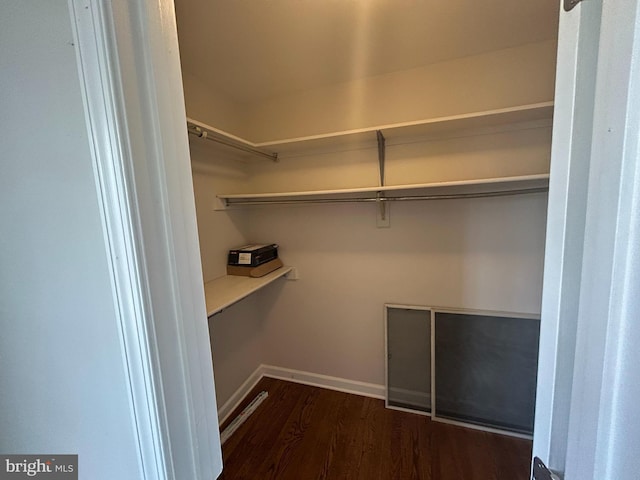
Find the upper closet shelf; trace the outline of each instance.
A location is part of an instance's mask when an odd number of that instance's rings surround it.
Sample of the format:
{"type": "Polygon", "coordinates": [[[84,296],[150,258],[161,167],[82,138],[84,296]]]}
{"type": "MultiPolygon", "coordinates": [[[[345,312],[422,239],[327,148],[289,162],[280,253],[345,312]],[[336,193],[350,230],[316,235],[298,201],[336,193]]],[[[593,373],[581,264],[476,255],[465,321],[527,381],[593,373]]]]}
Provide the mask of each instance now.
{"type": "Polygon", "coordinates": [[[401,123],[295,138],[256,143],[243,139],[197,121],[187,118],[189,133],[250,153],[277,161],[279,155],[292,155],[326,149],[351,149],[375,145],[378,131],[383,134],[388,145],[398,144],[413,139],[441,136],[487,128],[507,128],[519,124],[542,121],[550,125],[553,114],[553,101],[500,109],[401,123]]]}
{"type": "Polygon", "coordinates": [[[451,134],[487,128],[502,128],[526,122],[543,121],[550,125],[553,114],[553,102],[546,102],[513,107],[416,121],[384,125],[360,129],[274,141],[255,143],[256,148],[271,149],[279,154],[294,154],[317,150],[341,148],[355,148],[374,145],[376,141],[376,132],[380,131],[384,136],[388,145],[400,144],[404,141],[428,137],[439,137],[451,134]]]}
{"type": "Polygon", "coordinates": [[[218,195],[224,206],[243,205],[317,203],[383,202],[394,201],[430,200],[458,198],[474,198],[544,192],[548,190],[549,174],[536,174],[511,177],[503,177],[403,185],[381,186],[346,189],[269,193],[226,194],[218,195]]]}

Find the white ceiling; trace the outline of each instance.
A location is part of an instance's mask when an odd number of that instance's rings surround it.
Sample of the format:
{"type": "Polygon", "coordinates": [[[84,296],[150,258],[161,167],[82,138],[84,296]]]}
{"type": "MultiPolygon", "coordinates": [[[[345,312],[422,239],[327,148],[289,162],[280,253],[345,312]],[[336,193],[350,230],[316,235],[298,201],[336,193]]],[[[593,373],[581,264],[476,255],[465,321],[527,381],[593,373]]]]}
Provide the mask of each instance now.
{"type": "Polygon", "coordinates": [[[312,89],[331,84],[413,68],[441,61],[556,38],[559,6],[558,0],[244,0],[175,0],[182,64],[184,69],[217,92],[238,103],[251,103],[292,92],[312,89]]]}

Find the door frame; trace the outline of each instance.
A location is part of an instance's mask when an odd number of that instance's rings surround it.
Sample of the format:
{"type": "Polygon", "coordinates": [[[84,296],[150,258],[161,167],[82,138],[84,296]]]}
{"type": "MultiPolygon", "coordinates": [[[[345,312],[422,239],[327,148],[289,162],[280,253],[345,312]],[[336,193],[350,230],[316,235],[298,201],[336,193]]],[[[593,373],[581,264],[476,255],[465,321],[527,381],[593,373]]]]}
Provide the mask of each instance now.
{"type": "MultiPolygon", "coordinates": [[[[130,373],[133,417],[138,429],[145,478],[215,478],[221,470],[220,446],[189,159],[173,0],[118,2],[68,0],[78,47],[78,61],[105,230],[113,274],[113,289],[120,316],[124,357],[130,373]]],[[[640,299],[633,295],[640,269],[640,169],[637,156],[640,136],[640,40],[639,0],[585,0],[571,11],[561,13],[558,65],[541,328],[540,358],[534,452],[569,479],[624,478],[639,456],[623,454],[638,446],[640,426],[619,413],[629,411],[639,386],[625,377],[640,360],[631,340],[640,338],[638,322],[629,321],[640,313],[640,299]],[[596,59],[586,48],[598,44],[596,59]]]]}
{"type": "Polygon", "coordinates": [[[113,2],[105,0],[68,0],[88,134],[102,218],[106,250],[112,277],[112,292],[120,327],[122,355],[129,379],[132,418],[138,438],[140,465],[145,479],[216,479],[222,470],[222,463],[212,363],[200,258],[174,6],[172,0],[113,2]]]}
{"type": "Polygon", "coordinates": [[[600,1],[586,0],[569,12],[561,11],[544,279],[538,384],[533,453],[567,480],[584,479],[634,478],[639,468],[637,452],[640,435],[640,423],[636,414],[625,416],[640,392],[633,366],[640,364],[640,354],[631,341],[640,338],[640,326],[636,320],[640,314],[640,299],[637,294],[640,247],[638,232],[640,225],[640,169],[638,158],[640,135],[640,41],[640,12],[637,0],[600,1]]]}

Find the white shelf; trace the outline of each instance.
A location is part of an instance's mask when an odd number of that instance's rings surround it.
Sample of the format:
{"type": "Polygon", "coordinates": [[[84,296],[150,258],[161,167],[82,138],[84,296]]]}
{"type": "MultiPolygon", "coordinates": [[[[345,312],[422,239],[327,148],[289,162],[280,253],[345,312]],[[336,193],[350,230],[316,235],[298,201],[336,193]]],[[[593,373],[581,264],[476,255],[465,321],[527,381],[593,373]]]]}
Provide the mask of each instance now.
{"type": "Polygon", "coordinates": [[[208,138],[245,151],[254,155],[260,155],[274,159],[283,154],[289,155],[325,149],[352,149],[375,145],[376,139],[376,131],[381,131],[385,137],[388,145],[398,144],[409,139],[437,136],[442,136],[456,132],[472,131],[482,128],[498,128],[528,122],[544,121],[550,125],[553,114],[553,102],[538,103],[500,109],[393,124],[389,124],[352,130],[335,132],[324,134],[256,143],[236,136],[193,119],[187,119],[190,131],[206,131],[208,138]]]}
{"type": "Polygon", "coordinates": [[[205,283],[204,287],[207,313],[208,317],[216,314],[235,303],[289,273],[293,267],[288,266],[284,266],[262,277],[256,278],[241,276],[236,276],[226,275],[205,283]]]}
{"type": "Polygon", "coordinates": [[[400,196],[445,196],[484,195],[493,193],[500,194],[542,189],[548,188],[549,174],[537,174],[512,177],[504,177],[415,184],[387,186],[379,186],[345,189],[309,191],[299,191],[295,192],[230,194],[217,195],[227,205],[258,202],[271,203],[295,202],[316,199],[320,201],[370,199],[375,199],[378,193],[385,193],[388,200],[400,196]]]}
{"type": "Polygon", "coordinates": [[[553,102],[544,102],[500,109],[393,124],[382,125],[360,129],[310,136],[257,143],[251,144],[257,148],[273,150],[279,154],[290,154],[308,151],[341,148],[356,148],[375,144],[376,138],[376,131],[381,131],[385,137],[388,145],[399,144],[404,140],[423,137],[440,136],[456,132],[470,131],[482,128],[502,127],[526,122],[545,121],[550,125],[553,115],[553,102]]]}

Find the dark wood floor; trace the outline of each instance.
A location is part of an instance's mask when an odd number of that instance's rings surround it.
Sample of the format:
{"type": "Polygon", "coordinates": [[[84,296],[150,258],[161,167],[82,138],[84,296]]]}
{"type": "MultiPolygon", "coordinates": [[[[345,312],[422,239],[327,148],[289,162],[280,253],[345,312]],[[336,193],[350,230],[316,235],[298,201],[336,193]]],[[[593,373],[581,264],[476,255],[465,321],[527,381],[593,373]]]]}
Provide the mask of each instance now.
{"type": "Polygon", "coordinates": [[[264,377],[244,402],[249,403],[262,389],[268,391],[269,396],[223,446],[224,469],[220,480],[252,479],[303,480],[327,479],[398,480],[421,479],[442,480],[527,480],[532,442],[434,422],[427,417],[386,409],[383,401],[264,377]]]}

